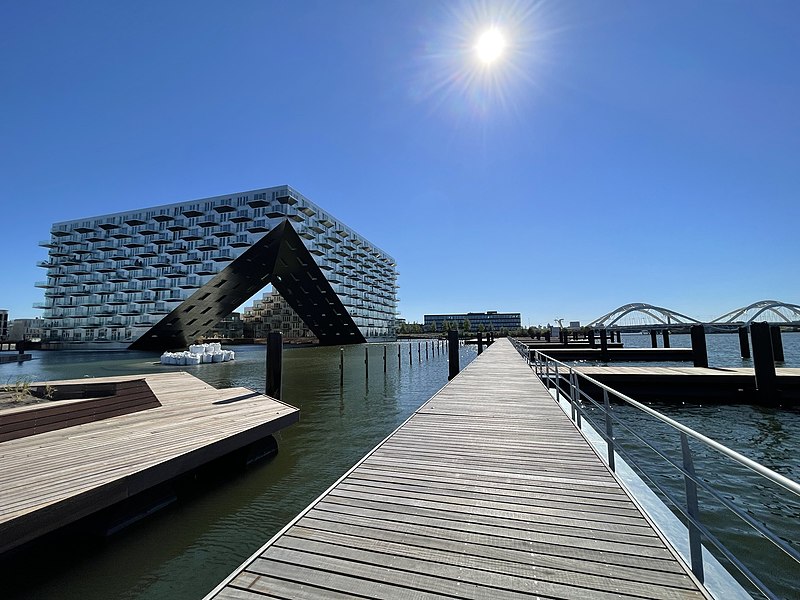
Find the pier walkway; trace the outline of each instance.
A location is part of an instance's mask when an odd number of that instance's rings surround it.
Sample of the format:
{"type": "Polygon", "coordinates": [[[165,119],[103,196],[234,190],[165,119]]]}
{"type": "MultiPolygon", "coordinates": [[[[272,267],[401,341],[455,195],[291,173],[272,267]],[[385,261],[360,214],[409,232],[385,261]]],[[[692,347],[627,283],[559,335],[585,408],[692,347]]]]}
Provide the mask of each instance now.
{"type": "Polygon", "coordinates": [[[625,598],[709,598],[707,594],[669,548],[505,338],[493,344],[385,440],[206,597],[216,599],[309,598],[483,598],[495,600],[531,597],[597,599],[625,598]]]}

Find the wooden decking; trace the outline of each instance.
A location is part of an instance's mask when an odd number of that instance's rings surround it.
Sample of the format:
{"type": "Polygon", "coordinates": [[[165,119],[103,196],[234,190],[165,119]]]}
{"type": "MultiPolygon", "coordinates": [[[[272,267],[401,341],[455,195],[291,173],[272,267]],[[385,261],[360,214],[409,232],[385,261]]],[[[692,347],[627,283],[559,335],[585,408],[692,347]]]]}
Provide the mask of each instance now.
{"type": "Polygon", "coordinates": [[[626,598],[708,598],[532,373],[507,340],[498,340],[384,441],[219,586],[206,598],[252,600],[267,598],[484,598],[494,600],[530,597],[597,599],[626,598]]]}
{"type": "MultiPolygon", "coordinates": [[[[296,421],[299,415],[296,408],[244,388],[216,389],[186,372],[124,377],[94,378],[91,383],[131,381],[143,378],[161,403],[158,407],[7,441],[0,443],[0,552],[4,552],[133,496],[237,449],[259,440],[296,421]]],[[[0,422],[4,419],[25,408],[0,412],[0,422]]],[[[57,386],[76,382],[49,382],[57,386]]]]}

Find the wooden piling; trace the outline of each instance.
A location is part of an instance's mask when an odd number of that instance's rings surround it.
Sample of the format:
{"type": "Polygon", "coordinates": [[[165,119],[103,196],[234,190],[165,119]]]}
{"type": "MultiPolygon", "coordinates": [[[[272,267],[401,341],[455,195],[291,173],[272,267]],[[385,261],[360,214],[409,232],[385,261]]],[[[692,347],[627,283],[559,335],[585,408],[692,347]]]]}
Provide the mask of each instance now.
{"type": "Polygon", "coordinates": [[[784,351],[780,327],[779,325],[772,325],[770,328],[773,353],[773,358],[775,362],[784,362],[784,351]]]}
{"type": "Polygon", "coordinates": [[[657,336],[657,331],[655,330],[650,330],[651,343],[651,347],[653,348],[657,348],[658,347],[657,336]]]}
{"type": "Polygon", "coordinates": [[[429,350],[428,346],[429,344],[427,340],[426,343],[426,361],[429,360],[429,350]]]}
{"type": "Polygon", "coordinates": [[[693,363],[695,367],[708,367],[708,356],[706,339],[703,325],[693,325],[690,330],[691,340],[691,345],[693,353],[693,363]]]}
{"type": "Polygon", "coordinates": [[[594,330],[589,330],[588,335],[589,348],[594,348],[596,347],[595,340],[595,335],[594,330]]]}
{"type": "Polygon", "coordinates": [[[418,342],[418,363],[422,362],[421,361],[421,342],[418,342]]]}
{"type": "Polygon", "coordinates": [[[449,353],[448,357],[449,371],[448,380],[452,380],[460,371],[459,362],[459,348],[458,331],[448,331],[448,347],[449,353]]]}
{"type": "Polygon", "coordinates": [[[409,366],[413,366],[413,360],[412,343],[409,343],[409,366]]]}
{"type": "Polygon", "coordinates": [[[281,399],[282,373],[282,334],[279,332],[269,332],[267,339],[266,372],[266,395],[276,399],[281,399]]]}
{"type": "Polygon", "coordinates": [[[384,345],[383,352],[383,372],[386,373],[387,371],[387,347],[388,346],[384,345]]]}
{"type": "Polygon", "coordinates": [[[670,348],[670,346],[669,331],[666,329],[662,330],[663,347],[666,348],[670,348]]]}
{"type": "Polygon", "coordinates": [[[755,377],[757,391],[763,403],[777,403],[777,380],[774,361],[770,325],[765,322],[751,323],[750,328],[755,377]]]}
{"type": "Polygon", "coordinates": [[[478,355],[482,354],[483,350],[483,337],[481,332],[477,332],[477,351],[478,355]]]}
{"type": "Polygon", "coordinates": [[[340,371],[340,387],[343,387],[344,365],[344,348],[340,346],[340,363],[339,367],[340,371]]]}
{"type": "Polygon", "coordinates": [[[601,360],[601,361],[605,362],[609,362],[607,331],[601,328],[600,333],[601,360]]]}
{"type": "Polygon", "coordinates": [[[365,377],[367,381],[369,377],[369,355],[368,350],[369,346],[365,344],[365,377]]]}
{"type": "Polygon", "coordinates": [[[738,328],[738,335],[739,339],[740,349],[741,358],[747,359],[751,358],[747,327],[743,326],[738,328]]]}

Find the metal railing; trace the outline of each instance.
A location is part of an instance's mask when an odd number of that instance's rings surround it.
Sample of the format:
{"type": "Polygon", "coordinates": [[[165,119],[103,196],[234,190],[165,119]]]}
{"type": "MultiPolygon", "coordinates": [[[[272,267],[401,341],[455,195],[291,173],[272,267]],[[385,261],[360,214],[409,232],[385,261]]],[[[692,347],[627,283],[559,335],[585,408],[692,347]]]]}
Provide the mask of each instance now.
{"type": "Polygon", "coordinates": [[[615,456],[620,457],[662,495],[685,522],[688,533],[690,567],[699,581],[704,582],[704,563],[702,542],[708,542],[760,592],[767,598],[780,599],[702,522],[698,498],[698,489],[727,509],[793,562],[795,571],[800,573],[800,552],[723,495],[702,477],[695,468],[694,459],[688,440],[695,440],[704,446],[791,493],[796,500],[800,500],[800,484],[742,455],[581,372],[570,365],[559,361],[538,350],[530,349],[523,343],[515,339],[510,340],[548,390],[555,387],[557,401],[561,395],[569,404],[571,417],[579,429],[584,419],[590,422],[594,431],[606,442],[605,460],[613,473],[617,470],[615,456]],[[681,457],[680,464],[668,456],[666,451],[652,442],[645,439],[615,415],[610,402],[612,398],[645,413],[666,425],[677,434],[681,457]],[[623,431],[634,438],[637,445],[651,450],[677,472],[683,480],[685,493],[682,499],[660,482],[614,436],[623,431]],[[602,392],[602,402],[592,398],[585,390],[589,387],[602,392]],[[587,415],[595,409],[602,415],[600,425],[587,415]]]}

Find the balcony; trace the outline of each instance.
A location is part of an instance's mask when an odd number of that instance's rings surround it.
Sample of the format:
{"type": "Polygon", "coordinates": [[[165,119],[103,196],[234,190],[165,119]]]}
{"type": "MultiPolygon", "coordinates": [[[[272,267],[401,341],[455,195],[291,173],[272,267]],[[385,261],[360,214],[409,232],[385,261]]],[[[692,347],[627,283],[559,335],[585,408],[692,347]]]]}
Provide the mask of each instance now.
{"type": "Polygon", "coordinates": [[[113,220],[108,220],[110,221],[103,222],[98,224],[98,227],[103,230],[108,231],[117,229],[121,226],[113,222],[113,220]]]}
{"type": "Polygon", "coordinates": [[[172,289],[172,283],[163,277],[162,279],[158,279],[155,283],[149,286],[151,290],[156,291],[167,291],[172,289]]]}
{"type": "Polygon", "coordinates": [[[220,221],[215,218],[211,216],[206,216],[198,221],[198,226],[202,228],[211,228],[219,225],[220,221]]]}
{"type": "Polygon", "coordinates": [[[220,262],[231,261],[235,258],[234,252],[230,249],[226,248],[227,249],[222,249],[212,253],[211,256],[211,260],[216,262],[220,262]]]}
{"type": "Polygon", "coordinates": [[[199,277],[187,277],[178,282],[177,286],[182,289],[192,289],[201,287],[200,281],[199,277]]]}
{"type": "Polygon", "coordinates": [[[48,248],[54,248],[58,246],[57,242],[50,240],[42,240],[38,242],[38,246],[48,248]]]}
{"type": "Polygon", "coordinates": [[[286,205],[294,205],[299,201],[295,198],[293,194],[287,190],[277,193],[282,194],[276,198],[277,202],[286,205]]]}
{"type": "Polygon", "coordinates": [[[268,223],[266,219],[257,219],[245,229],[251,233],[261,233],[268,232],[269,228],[268,223]]]}
{"type": "Polygon", "coordinates": [[[195,241],[203,239],[203,234],[199,228],[190,228],[179,234],[180,238],[185,241],[195,241]]]}
{"type": "Polygon", "coordinates": [[[236,248],[241,247],[248,247],[252,245],[250,238],[247,234],[240,234],[235,237],[235,239],[229,241],[229,245],[236,248]]]}
{"type": "Polygon", "coordinates": [[[152,223],[154,224],[146,224],[138,230],[139,234],[144,236],[151,235],[158,235],[160,232],[159,225],[152,223]]]}
{"type": "Polygon", "coordinates": [[[191,218],[203,216],[203,212],[195,209],[189,208],[188,208],[181,211],[181,214],[188,218],[191,218]]]}
{"type": "Polygon", "coordinates": [[[187,222],[182,219],[176,219],[166,227],[168,231],[177,232],[184,231],[188,229],[187,222]]]}
{"type": "Polygon", "coordinates": [[[172,261],[168,258],[162,256],[158,256],[160,257],[155,258],[151,265],[154,268],[168,268],[172,266],[172,261]]]}
{"type": "Polygon", "coordinates": [[[157,276],[155,270],[151,268],[144,268],[140,274],[134,276],[134,279],[140,281],[152,281],[157,279],[157,276]]]}
{"type": "Polygon", "coordinates": [[[164,253],[171,255],[178,255],[187,253],[189,249],[188,245],[183,243],[173,243],[173,244],[164,248],[164,253]]]}
{"type": "Polygon", "coordinates": [[[235,215],[230,216],[230,221],[236,223],[253,221],[250,215],[250,211],[245,209],[237,210],[235,215]]]}
{"type": "Polygon", "coordinates": [[[65,226],[60,226],[62,227],[54,228],[51,232],[51,236],[58,237],[66,237],[71,235],[70,230],[65,226]]]}
{"type": "Polygon", "coordinates": [[[110,238],[117,240],[120,240],[132,238],[136,233],[128,229],[122,229],[114,232],[110,234],[110,238]]]}
{"type": "Polygon", "coordinates": [[[123,224],[130,226],[136,226],[145,225],[146,221],[134,216],[128,218],[123,220],[123,224]]]}
{"type": "Polygon", "coordinates": [[[181,268],[174,268],[170,271],[164,274],[166,278],[173,279],[180,278],[188,276],[188,270],[181,268]]]}
{"type": "Polygon", "coordinates": [[[178,295],[172,295],[168,297],[163,299],[161,299],[165,302],[172,303],[179,303],[184,301],[186,299],[182,296],[178,295]]]}
{"type": "Polygon", "coordinates": [[[219,240],[213,237],[207,237],[198,245],[197,249],[201,251],[208,251],[219,250],[220,246],[219,240]]]}
{"type": "Polygon", "coordinates": [[[35,282],[34,286],[40,288],[47,289],[51,289],[57,287],[57,284],[53,282],[47,281],[49,280],[45,280],[43,281],[39,281],[35,282]]]}
{"type": "Polygon", "coordinates": [[[253,208],[259,208],[267,206],[269,203],[266,199],[266,194],[257,194],[253,199],[247,202],[248,205],[253,208]]]}
{"type": "Polygon", "coordinates": [[[179,260],[179,263],[186,265],[199,264],[202,262],[202,258],[200,252],[188,252],[185,258],[179,260]]]}
{"type": "Polygon", "coordinates": [[[236,208],[230,204],[230,200],[226,200],[217,205],[212,207],[214,211],[220,214],[235,212],[236,208]]]}
{"type": "Polygon", "coordinates": [[[219,272],[219,268],[215,264],[211,262],[206,262],[202,264],[202,266],[197,268],[195,272],[197,275],[202,276],[214,275],[219,272]]]}
{"type": "Polygon", "coordinates": [[[230,224],[222,224],[217,227],[212,231],[212,235],[218,238],[223,238],[235,235],[234,234],[234,226],[230,224]]]}
{"type": "Polygon", "coordinates": [[[166,234],[162,234],[152,240],[152,244],[159,247],[169,245],[173,243],[173,240],[171,236],[166,234]]]}

